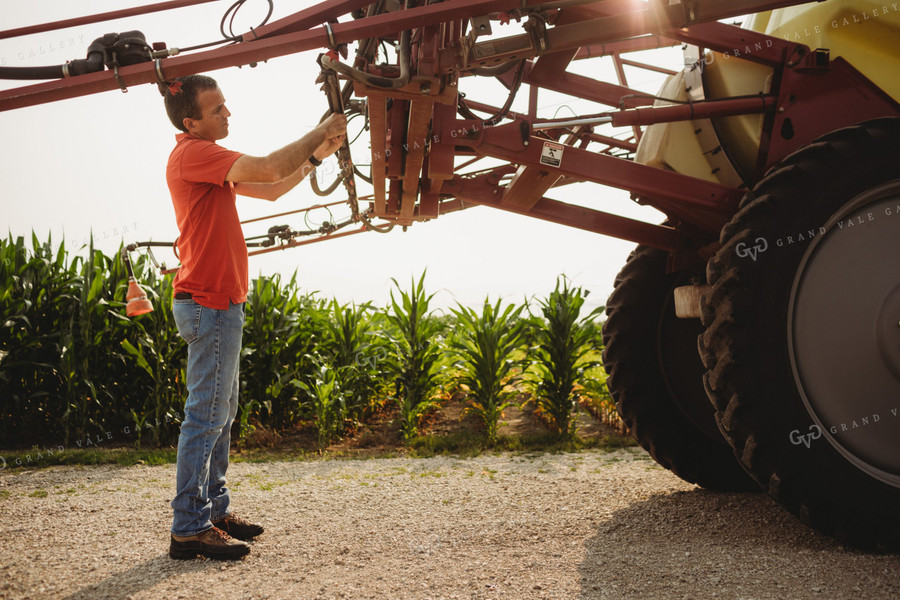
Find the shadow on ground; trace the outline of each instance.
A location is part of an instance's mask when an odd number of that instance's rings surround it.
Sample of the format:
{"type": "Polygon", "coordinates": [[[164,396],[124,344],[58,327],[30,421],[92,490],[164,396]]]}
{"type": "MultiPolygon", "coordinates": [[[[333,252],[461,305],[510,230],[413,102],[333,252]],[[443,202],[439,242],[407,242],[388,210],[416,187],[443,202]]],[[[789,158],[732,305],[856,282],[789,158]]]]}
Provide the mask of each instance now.
{"type": "Polygon", "coordinates": [[[163,554],[108,577],[99,583],[84,586],[66,597],[64,600],[89,600],[97,598],[126,598],[143,591],[150,590],[170,578],[207,572],[211,573],[218,570],[221,564],[215,561],[199,560],[176,561],[163,554]]]}
{"type": "Polygon", "coordinates": [[[655,495],[616,512],[598,527],[595,535],[586,541],[585,559],[579,566],[583,599],[616,598],[806,598],[849,597],[888,598],[900,589],[894,575],[900,566],[900,555],[874,556],[843,548],[835,541],[819,534],[804,525],[764,494],[717,493],[696,489],[672,494],[655,495]]]}

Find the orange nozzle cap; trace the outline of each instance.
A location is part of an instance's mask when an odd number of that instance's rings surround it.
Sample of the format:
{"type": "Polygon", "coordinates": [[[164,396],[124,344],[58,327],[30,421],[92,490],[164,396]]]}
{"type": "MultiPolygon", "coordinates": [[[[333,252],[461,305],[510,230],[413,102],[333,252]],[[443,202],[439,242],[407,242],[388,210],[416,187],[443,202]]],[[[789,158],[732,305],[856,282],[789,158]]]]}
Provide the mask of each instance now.
{"type": "Polygon", "coordinates": [[[130,278],[128,291],[126,297],[126,313],[128,317],[131,317],[152,312],[153,308],[151,303],[144,291],[134,278],[130,278]]]}

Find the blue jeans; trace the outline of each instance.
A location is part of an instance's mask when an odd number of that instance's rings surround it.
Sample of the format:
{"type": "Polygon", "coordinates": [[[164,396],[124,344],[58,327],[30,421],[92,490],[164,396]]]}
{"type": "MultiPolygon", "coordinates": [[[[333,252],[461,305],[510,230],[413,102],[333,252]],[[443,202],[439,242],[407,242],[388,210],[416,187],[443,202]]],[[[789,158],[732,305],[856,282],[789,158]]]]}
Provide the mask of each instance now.
{"type": "Polygon", "coordinates": [[[177,452],[176,494],[171,504],[174,511],[172,533],[179,536],[192,536],[212,528],[212,523],[226,517],[230,500],[229,489],[225,486],[229,455],[231,426],[238,410],[239,366],[244,318],[244,304],[231,304],[228,310],[211,309],[198,304],[191,299],[175,299],[173,306],[174,320],[179,333],[188,344],[187,383],[188,397],[185,404],[185,415],[181,426],[177,452]]]}

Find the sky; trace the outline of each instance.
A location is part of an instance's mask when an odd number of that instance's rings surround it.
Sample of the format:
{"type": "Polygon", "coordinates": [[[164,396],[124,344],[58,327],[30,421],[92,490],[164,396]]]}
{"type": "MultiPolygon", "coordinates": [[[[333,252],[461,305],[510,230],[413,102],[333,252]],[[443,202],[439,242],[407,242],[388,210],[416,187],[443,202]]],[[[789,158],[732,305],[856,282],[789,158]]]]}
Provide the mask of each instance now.
{"type": "MultiPolygon", "coordinates": [[[[95,245],[111,255],[124,242],[172,240],[178,235],[164,168],[177,132],[168,122],[157,87],[143,84],[124,93],[113,91],[0,113],[0,233],[66,240],[68,249],[82,246],[93,232],[95,245]]],[[[484,207],[475,207],[387,234],[365,233],[250,258],[250,277],[280,273],[288,279],[295,271],[302,289],[344,301],[388,303],[393,278],[406,287],[427,268],[426,289],[435,293],[433,306],[478,305],[487,297],[515,302],[548,294],[561,274],[590,292],[586,307],[603,306],[633,243],[484,207]]],[[[255,68],[228,68],[208,73],[217,79],[231,113],[229,137],[218,142],[226,148],[253,155],[264,155],[310,132],[327,108],[327,100],[316,84],[318,50],[268,60],[255,68]]],[[[219,20],[231,2],[227,1],[0,41],[0,66],[54,65],[84,56],[91,41],[105,33],[139,29],[148,39],[182,47],[219,39],[219,20]]],[[[1,30],[150,3],[146,0],[93,0],[89,6],[64,0],[45,0],[4,6],[1,30]]],[[[632,202],[627,192],[593,184],[576,184],[548,192],[550,197],[658,224],[663,218],[659,212],[632,202]]],[[[238,210],[242,219],[265,216],[321,203],[305,181],[274,203],[238,196],[238,210]]],[[[538,102],[540,118],[607,111],[607,107],[542,91],[538,102]]],[[[468,79],[459,85],[469,98],[496,104],[507,92],[495,82],[468,79]]],[[[256,25],[265,13],[264,0],[250,0],[236,19],[236,32],[256,25]]],[[[662,75],[628,68],[629,85],[653,93],[662,82],[662,75]]],[[[247,235],[261,234],[271,225],[286,224],[297,230],[305,228],[302,216],[283,217],[244,227],[247,235]]],[[[609,64],[580,60],[571,68],[615,82],[609,64]]],[[[677,70],[682,60],[680,50],[650,53],[652,62],[677,70]]],[[[276,0],[273,19],[283,17],[312,3],[276,0]]],[[[368,163],[368,135],[364,132],[352,148],[355,163],[368,163]]],[[[528,90],[524,85],[512,109],[526,110],[528,90]]],[[[316,226],[329,217],[323,210],[311,211],[309,218],[316,226]]],[[[172,266],[175,258],[165,250],[156,255],[172,266]]],[[[20,82],[0,80],[0,90],[18,86],[20,82]]],[[[339,220],[350,212],[338,207],[331,216],[339,220]]],[[[351,137],[359,131],[360,118],[350,124],[351,137]]],[[[341,187],[328,201],[346,199],[341,187]]],[[[504,36],[518,33],[520,29],[505,29],[504,36]]]]}

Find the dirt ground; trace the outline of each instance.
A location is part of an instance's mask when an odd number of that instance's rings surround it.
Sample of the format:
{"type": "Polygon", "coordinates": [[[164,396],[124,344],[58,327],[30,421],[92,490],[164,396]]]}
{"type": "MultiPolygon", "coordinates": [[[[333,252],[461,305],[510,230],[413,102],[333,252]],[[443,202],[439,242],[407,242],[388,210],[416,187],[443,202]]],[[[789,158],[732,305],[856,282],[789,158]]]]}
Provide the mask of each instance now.
{"type": "Polygon", "coordinates": [[[698,489],[657,466],[642,450],[631,448],[612,452],[590,451],[568,454],[485,454],[470,460],[450,457],[233,463],[229,475],[236,511],[266,525],[247,558],[231,564],[205,560],[173,561],[167,555],[175,465],[66,467],[0,472],[0,599],[162,599],[207,597],[257,599],[504,599],[733,598],[737,599],[828,598],[900,598],[900,556],[857,553],[811,531],[762,494],[717,494],[698,489]]]}
{"type": "MultiPolygon", "coordinates": [[[[399,413],[395,406],[386,409],[372,416],[356,431],[333,443],[326,449],[325,454],[347,457],[377,457],[386,454],[402,454],[405,450],[401,437],[399,423],[399,413]]],[[[441,403],[440,407],[426,417],[420,429],[422,434],[439,438],[461,434],[470,435],[474,438],[483,435],[483,426],[477,417],[464,411],[465,405],[460,394],[441,403]]],[[[316,453],[316,433],[311,424],[279,435],[264,429],[257,430],[249,437],[243,448],[252,456],[257,449],[310,453],[316,453]]],[[[514,404],[504,411],[498,431],[499,437],[510,436],[526,439],[530,437],[548,436],[548,429],[539,422],[531,405],[523,408],[514,404]]],[[[589,443],[610,436],[621,439],[625,445],[635,445],[619,422],[612,427],[601,422],[580,408],[573,416],[579,438],[589,443]]]]}

